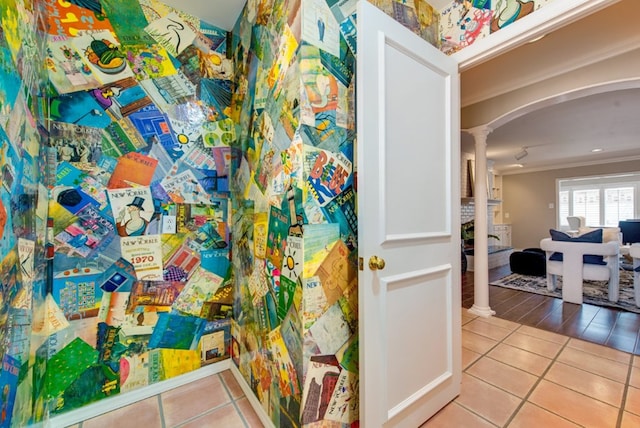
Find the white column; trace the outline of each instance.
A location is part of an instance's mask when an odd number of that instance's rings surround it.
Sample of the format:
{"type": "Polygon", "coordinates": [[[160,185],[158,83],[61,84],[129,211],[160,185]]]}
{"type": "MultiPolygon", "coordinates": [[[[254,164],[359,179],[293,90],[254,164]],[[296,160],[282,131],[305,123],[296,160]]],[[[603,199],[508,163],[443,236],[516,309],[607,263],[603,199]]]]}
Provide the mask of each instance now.
{"type": "Polygon", "coordinates": [[[486,142],[488,134],[493,130],[487,126],[482,126],[465,130],[475,138],[475,176],[474,199],[475,207],[474,230],[474,303],[468,312],[484,317],[495,315],[495,311],[491,310],[489,303],[488,260],[488,205],[487,172],[486,142]]]}

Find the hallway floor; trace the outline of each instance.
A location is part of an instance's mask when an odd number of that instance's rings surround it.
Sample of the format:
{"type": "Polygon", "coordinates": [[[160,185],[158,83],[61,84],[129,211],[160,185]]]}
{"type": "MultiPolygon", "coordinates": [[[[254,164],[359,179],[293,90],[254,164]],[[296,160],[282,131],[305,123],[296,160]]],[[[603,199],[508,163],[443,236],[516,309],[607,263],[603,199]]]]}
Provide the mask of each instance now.
{"type": "MultiPolygon", "coordinates": [[[[497,287],[492,287],[491,306],[498,311],[497,316],[486,319],[468,313],[473,294],[473,275],[463,275],[462,342],[462,387],[460,396],[423,425],[428,428],[445,428],[506,427],[512,428],[569,427],[625,428],[640,427],[640,354],[639,315],[577,305],[577,312],[546,299],[540,300],[527,293],[503,297],[497,287]],[[589,333],[601,331],[599,335],[589,333]]],[[[94,428],[114,425],[123,428],[217,427],[242,428],[263,426],[230,371],[225,371],[78,424],[72,428],[94,428]]],[[[490,271],[490,280],[510,273],[498,269],[490,271]]]]}
{"type": "Polygon", "coordinates": [[[71,427],[76,428],[100,428],[107,427],[130,428],[206,428],[210,427],[231,428],[262,428],[262,424],[233,375],[228,369],[220,373],[208,376],[202,379],[168,391],[119,409],[85,421],[71,427]]]}
{"type": "MultiPolygon", "coordinates": [[[[496,312],[495,317],[601,345],[640,356],[640,313],[630,312],[614,308],[584,304],[564,303],[561,299],[489,285],[490,308],[496,312]]],[[[471,308],[474,301],[474,272],[468,272],[462,275],[462,308],[471,308]]],[[[509,265],[498,268],[490,269],[488,278],[490,282],[510,274],[509,265]]]]}
{"type": "Polygon", "coordinates": [[[487,319],[477,317],[462,309],[462,363],[463,369],[461,395],[422,426],[427,428],[452,427],[476,428],[481,427],[536,428],[545,427],[608,427],[631,428],[640,426],[640,357],[611,348],[494,317],[487,319]]]}
{"type": "MultiPolygon", "coordinates": [[[[640,426],[640,357],[607,347],[494,317],[487,319],[472,315],[462,308],[462,386],[461,395],[422,426],[428,428],[461,428],[504,427],[514,428],[567,427],[608,427],[631,428],[640,426]]],[[[218,427],[231,428],[263,427],[230,371],[225,371],[78,424],[73,428],[95,428],[109,426],[121,428],[218,427]]]]}

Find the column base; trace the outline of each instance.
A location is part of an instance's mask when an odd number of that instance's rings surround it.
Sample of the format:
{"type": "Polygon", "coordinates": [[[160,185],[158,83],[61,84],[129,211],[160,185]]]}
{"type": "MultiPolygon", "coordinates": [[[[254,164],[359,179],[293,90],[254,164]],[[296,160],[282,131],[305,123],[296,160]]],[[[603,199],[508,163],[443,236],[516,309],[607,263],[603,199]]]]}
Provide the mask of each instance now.
{"type": "Polygon", "coordinates": [[[494,312],[490,307],[481,307],[474,304],[471,308],[468,309],[468,312],[472,314],[477,315],[481,317],[488,318],[496,314],[495,310],[494,312]]]}

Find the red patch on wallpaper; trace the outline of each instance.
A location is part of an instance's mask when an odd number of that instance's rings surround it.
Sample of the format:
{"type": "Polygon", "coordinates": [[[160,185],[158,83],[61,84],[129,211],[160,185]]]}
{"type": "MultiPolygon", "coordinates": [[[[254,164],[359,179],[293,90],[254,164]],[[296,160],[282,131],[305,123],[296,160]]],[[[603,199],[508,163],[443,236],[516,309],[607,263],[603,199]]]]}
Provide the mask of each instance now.
{"type": "Polygon", "coordinates": [[[4,229],[7,219],[7,215],[5,207],[1,199],[0,202],[0,238],[1,240],[4,234],[4,229]]]}

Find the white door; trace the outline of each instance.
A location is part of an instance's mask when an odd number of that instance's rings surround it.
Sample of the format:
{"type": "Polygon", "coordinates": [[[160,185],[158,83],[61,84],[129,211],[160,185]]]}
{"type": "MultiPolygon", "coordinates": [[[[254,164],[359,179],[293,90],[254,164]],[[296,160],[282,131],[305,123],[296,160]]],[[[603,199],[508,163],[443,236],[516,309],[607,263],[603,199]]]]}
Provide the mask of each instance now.
{"type": "Polygon", "coordinates": [[[357,119],[358,123],[357,156],[359,270],[360,374],[360,422],[363,427],[417,427],[459,394],[461,377],[461,316],[459,212],[460,201],[459,108],[459,83],[457,63],[367,2],[360,0],[358,16],[357,79],[357,119]]]}

